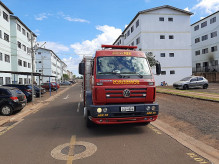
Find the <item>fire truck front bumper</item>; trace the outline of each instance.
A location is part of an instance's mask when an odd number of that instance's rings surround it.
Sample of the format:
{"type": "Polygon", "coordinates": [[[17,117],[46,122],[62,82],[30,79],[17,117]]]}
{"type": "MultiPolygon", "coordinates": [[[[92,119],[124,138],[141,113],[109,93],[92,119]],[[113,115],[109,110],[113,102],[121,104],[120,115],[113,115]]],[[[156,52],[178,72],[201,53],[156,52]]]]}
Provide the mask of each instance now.
{"type": "Polygon", "coordinates": [[[102,106],[91,105],[89,109],[88,107],[89,113],[89,114],[88,118],[93,122],[97,124],[116,124],[135,123],[145,123],[154,121],[157,119],[159,111],[159,106],[156,102],[152,104],[139,104],[113,105],[100,105],[102,106]]]}

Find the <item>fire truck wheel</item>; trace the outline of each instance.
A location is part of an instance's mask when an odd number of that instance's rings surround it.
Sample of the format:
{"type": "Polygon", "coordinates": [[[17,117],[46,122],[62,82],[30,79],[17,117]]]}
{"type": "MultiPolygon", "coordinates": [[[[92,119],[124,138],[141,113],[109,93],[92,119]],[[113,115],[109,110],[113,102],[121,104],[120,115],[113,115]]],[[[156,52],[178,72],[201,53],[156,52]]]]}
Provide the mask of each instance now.
{"type": "Polygon", "coordinates": [[[150,124],[150,122],[146,122],[142,123],[138,123],[139,126],[146,126],[150,124]]]}
{"type": "Polygon", "coordinates": [[[95,126],[95,124],[88,118],[89,116],[88,114],[86,117],[86,124],[87,128],[91,128],[95,126]]]}

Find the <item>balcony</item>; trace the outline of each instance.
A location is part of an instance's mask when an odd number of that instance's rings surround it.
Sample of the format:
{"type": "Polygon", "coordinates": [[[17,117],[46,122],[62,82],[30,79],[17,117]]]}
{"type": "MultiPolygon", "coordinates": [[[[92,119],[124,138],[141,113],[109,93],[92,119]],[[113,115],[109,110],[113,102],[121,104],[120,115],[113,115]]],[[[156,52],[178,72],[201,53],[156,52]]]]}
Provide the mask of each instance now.
{"type": "Polygon", "coordinates": [[[193,73],[199,73],[203,72],[201,73],[206,72],[219,72],[219,65],[215,65],[217,66],[213,66],[199,67],[193,67],[192,70],[193,73]]]}

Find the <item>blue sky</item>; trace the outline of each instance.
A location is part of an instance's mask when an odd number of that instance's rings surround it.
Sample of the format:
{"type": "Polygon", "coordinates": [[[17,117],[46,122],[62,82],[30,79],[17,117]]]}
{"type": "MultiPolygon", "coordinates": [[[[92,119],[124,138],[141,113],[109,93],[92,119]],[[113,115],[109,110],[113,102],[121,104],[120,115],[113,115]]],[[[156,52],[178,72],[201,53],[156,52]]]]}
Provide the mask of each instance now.
{"type": "Polygon", "coordinates": [[[31,29],[38,36],[37,41],[41,43],[48,42],[45,44],[46,48],[52,49],[68,66],[68,69],[77,75],[77,70],[78,64],[81,59],[81,55],[86,54],[94,54],[95,50],[99,48],[101,44],[112,44],[124,29],[139,11],[164,5],[170,5],[182,9],[189,10],[195,14],[191,17],[191,24],[212,13],[219,10],[219,0],[21,0],[2,0],[3,3],[31,29]]]}

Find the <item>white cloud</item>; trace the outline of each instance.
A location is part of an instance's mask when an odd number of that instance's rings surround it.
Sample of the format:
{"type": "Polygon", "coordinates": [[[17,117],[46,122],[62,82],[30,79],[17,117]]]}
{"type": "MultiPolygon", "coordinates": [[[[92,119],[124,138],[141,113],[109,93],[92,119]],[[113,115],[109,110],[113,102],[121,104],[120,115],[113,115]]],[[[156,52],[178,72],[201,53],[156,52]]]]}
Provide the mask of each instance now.
{"type": "Polygon", "coordinates": [[[187,7],[183,10],[187,11],[190,11],[188,7],[187,7]]]}
{"type": "Polygon", "coordinates": [[[83,22],[81,23],[86,22],[84,23],[89,23],[89,21],[83,19],[77,18],[72,18],[68,16],[69,17],[65,17],[64,19],[69,21],[72,22],[83,22]]]}
{"type": "Polygon", "coordinates": [[[37,29],[33,31],[38,37],[40,35],[40,31],[41,30],[37,29]]]}
{"type": "Polygon", "coordinates": [[[84,19],[78,18],[73,18],[68,15],[66,15],[62,12],[61,12],[57,13],[57,14],[66,20],[72,22],[78,22],[87,23],[91,23],[89,21],[84,19]]]}
{"type": "Polygon", "coordinates": [[[102,32],[102,33],[92,40],[88,40],[84,41],[81,43],[75,43],[71,45],[71,48],[73,48],[75,53],[79,55],[92,55],[94,54],[96,50],[100,48],[102,44],[113,44],[114,41],[121,35],[122,31],[121,29],[118,29],[112,26],[105,25],[103,26],[97,26],[96,29],[102,32]]]}
{"type": "Polygon", "coordinates": [[[35,18],[36,20],[41,21],[44,19],[47,19],[49,14],[45,13],[42,13],[35,16],[35,18]]]}
{"type": "Polygon", "coordinates": [[[46,40],[46,44],[44,46],[43,43],[44,45],[45,41],[38,42],[40,47],[42,45],[43,45],[43,49],[44,48],[49,49],[55,52],[56,53],[65,52],[69,51],[69,47],[66,46],[62,44],[54,42],[47,41],[46,40]]]}
{"type": "Polygon", "coordinates": [[[145,0],[146,3],[148,3],[152,0],[145,0]]]}
{"type": "Polygon", "coordinates": [[[77,59],[76,57],[72,58],[74,57],[64,58],[61,60],[66,63],[64,64],[67,64],[67,69],[72,72],[73,72],[74,75],[78,75],[78,66],[82,59],[82,56],[77,56],[77,59]]]}
{"type": "Polygon", "coordinates": [[[211,14],[219,10],[219,0],[197,0],[198,2],[199,3],[195,5],[192,9],[193,10],[202,9],[206,12],[204,13],[211,14]]]}

